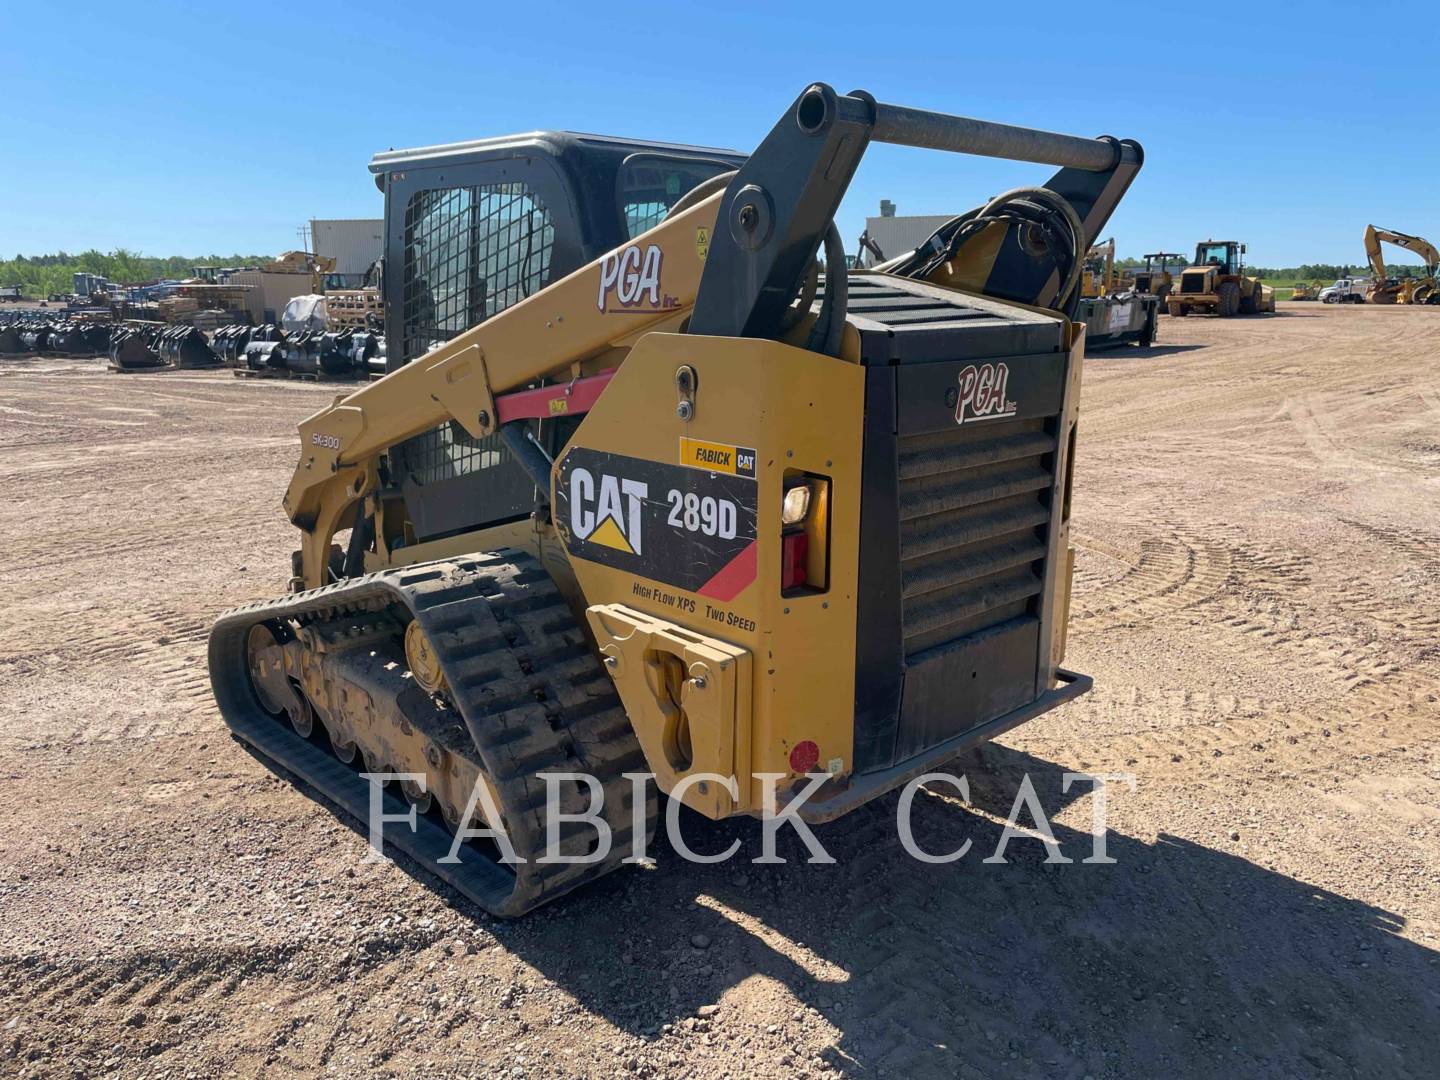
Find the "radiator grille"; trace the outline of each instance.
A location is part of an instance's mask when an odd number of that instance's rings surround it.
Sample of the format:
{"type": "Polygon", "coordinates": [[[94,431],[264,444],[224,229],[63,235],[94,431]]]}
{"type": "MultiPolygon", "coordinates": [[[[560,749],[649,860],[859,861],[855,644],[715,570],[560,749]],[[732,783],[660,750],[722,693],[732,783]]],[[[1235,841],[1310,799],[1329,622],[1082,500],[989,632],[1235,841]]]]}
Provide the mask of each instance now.
{"type": "Polygon", "coordinates": [[[1181,293],[1198,294],[1206,292],[1205,283],[1206,273],[1202,271],[1188,272],[1182,274],[1181,283],[1181,293]]]}
{"type": "Polygon", "coordinates": [[[1047,526],[1056,447],[1051,418],[983,423],[938,433],[899,439],[899,509],[904,653],[909,660],[930,649],[1024,616],[1036,617],[1044,580],[1047,526]]]}

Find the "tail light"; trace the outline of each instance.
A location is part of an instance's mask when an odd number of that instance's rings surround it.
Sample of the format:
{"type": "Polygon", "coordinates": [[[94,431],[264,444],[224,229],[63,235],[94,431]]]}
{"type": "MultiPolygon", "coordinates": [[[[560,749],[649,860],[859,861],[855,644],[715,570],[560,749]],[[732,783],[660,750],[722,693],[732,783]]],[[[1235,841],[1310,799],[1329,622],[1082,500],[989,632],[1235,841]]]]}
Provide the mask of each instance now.
{"type": "Polygon", "coordinates": [[[802,529],[787,533],[782,533],[782,592],[787,593],[807,585],[808,537],[802,529]]]}
{"type": "Polygon", "coordinates": [[[781,511],[781,593],[787,597],[822,592],[828,589],[828,532],[830,483],[828,478],[791,470],[784,477],[781,511]]]}

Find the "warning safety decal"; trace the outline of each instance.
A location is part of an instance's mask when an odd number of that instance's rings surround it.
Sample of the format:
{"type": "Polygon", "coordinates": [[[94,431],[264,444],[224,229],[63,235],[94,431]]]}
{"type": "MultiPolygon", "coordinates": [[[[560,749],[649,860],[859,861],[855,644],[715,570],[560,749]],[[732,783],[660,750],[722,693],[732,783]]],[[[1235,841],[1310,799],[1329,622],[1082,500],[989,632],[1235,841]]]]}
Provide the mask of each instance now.
{"type": "Polygon", "coordinates": [[[749,476],[671,465],[576,447],[561,460],[555,514],[570,555],[724,601],[734,598],[756,576],[756,489],[751,458],[749,476]]]}

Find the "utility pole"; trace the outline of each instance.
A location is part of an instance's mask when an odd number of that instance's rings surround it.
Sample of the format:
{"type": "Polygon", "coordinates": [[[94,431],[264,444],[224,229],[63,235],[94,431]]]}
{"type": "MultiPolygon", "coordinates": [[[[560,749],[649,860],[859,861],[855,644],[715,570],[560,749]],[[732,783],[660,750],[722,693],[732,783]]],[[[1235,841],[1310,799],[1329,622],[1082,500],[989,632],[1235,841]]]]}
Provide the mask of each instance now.
{"type": "Polygon", "coordinates": [[[308,225],[302,225],[296,230],[301,242],[301,250],[307,252],[311,251],[309,229],[308,225]]]}

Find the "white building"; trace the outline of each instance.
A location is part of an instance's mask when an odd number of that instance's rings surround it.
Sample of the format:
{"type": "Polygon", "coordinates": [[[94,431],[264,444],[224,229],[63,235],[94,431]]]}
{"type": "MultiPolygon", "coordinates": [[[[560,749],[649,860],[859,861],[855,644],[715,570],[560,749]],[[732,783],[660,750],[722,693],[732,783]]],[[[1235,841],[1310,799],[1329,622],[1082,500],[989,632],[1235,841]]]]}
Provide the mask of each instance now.
{"type": "MultiPolygon", "coordinates": [[[[920,215],[898,216],[894,213],[895,205],[888,200],[881,200],[881,216],[866,218],[866,231],[873,242],[879,247],[885,260],[910,252],[927,239],[942,225],[955,215],[920,215]]],[[[867,249],[862,254],[863,265],[867,267],[875,265],[879,260],[867,249]]]]}
{"type": "Polygon", "coordinates": [[[319,255],[336,259],[335,273],[362,276],[374,262],[382,257],[384,249],[384,219],[312,219],[310,223],[312,250],[319,255]]]}

